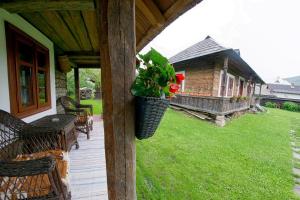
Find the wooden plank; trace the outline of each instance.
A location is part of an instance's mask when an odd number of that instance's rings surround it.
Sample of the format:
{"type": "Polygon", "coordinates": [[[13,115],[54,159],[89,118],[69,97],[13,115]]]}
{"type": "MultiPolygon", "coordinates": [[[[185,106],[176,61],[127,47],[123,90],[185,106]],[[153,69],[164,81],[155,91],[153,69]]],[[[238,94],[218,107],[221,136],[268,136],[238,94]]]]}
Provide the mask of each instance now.
{"type": "Polygon", "coordinates": [[[85,65],[95,64],[95,65],[97,64],[99,68],[100,62],[100,56],[69,56],[70,61],[71,60],[78,65],[82,65],[87,64],[85,65]]]}
{"type": "Polygon", "coordinates": [[[74,73],[75,89],[75,100],[78,102],[80,102],[80,85],[79,74],[79,70],[78,68],[74,68],[74,73]]]}
{"type": "Polygon", "coordinates": [[[99,199],[103,200],[108,199],[107,194],[106,173],[105,160],[104,141],[103,122],[96,121],[94,116],[94,121],[93,130],[90,134],[92,139],[87,140],[85,134],[79,134],[78,141],[80,145],[80,149],[74,149],[69,153],[70,163],[70,185],[72,200],[78,200],[82,199],[86,200],[99,199]]]}
{"type": "Polygon", "coordinates": [[[138,41],[137,46],[137,51],[139,51],[144,47],[157,35],[172,22],[181,15],[188,10],[194,6],[202,1],[203,0],[178,0],[163,14],[166,20],[163,26],[152,26],[143,37],[142,39],[138,41]]]}
{"type": "Polygon", "coordinates": [[[32,24],[39,30],[54,42],[57,47],[61,50],[66,50],[70,48],[71,47],[68,47],[64,41],[56,32],[53,28],[49,26],[47,22],[43,19],[43,16],[38,13],[34,12],[36,13],[29,13],[31,14],[26,13],[22,14],[22,18],[23,16],[28,22],[32,24]]]}
{"type": "Polygon", "coordinates": [[[157,25],[161,26],[165,22],[165,18],[164,17],[159,9],[152,0],[145,0],[147,1],[141,0],[136,0],[136,6],[143,12],[146,17],[150,22],[153,25],[157,26],[157,25]]]}
{"type": "Polygon", "coordinates": [[[93,0],[32,0],[28,1],[20,0],[12,0],[12,1],[0,3],[0,8],[3,8],[8,11],[14,13],[25,13],[36,12],[40,12],[48,10],[93,10],[95,9],[94,2],[93,0]]]}
{"type": "Polygon", "coordinates": [[[86,29],[84,21],[80,11],[61,11],[59,12],[63,19],[66,23],[69,29],[74,36],[81,49],[84,51],[90,51],[92,50],[92,46],[91,46],[87,30],[86,29]]]}
{"type": "Polygon", "coordinates": [[[98,25],[96,21],[96,15],[95,11],[82,11],[82,15],[87,29],[90,41],[90,42],[92,45],[94,51],[99,51],[99,40],[98,29],[98,25]]]}
{"type": "Polygon", "coordinates": [[[54,29],[59,36],[63,38],[64,42],[68,45],[69,48],[75,51],[79,51],[81,50],[79,46],[74,37],[68,28],[64,21],[58,13],[59,12],[51,11],[46,11],[44,12],[43,13],[44,19],[47,21],[48,25],[54,29]]]}
{"type": "Polygon", "coordinates": [[[104,110],[105,149],[106,155],[107,178],[108,184],[108,193],[109,199],[117,199],[136,200],[136,179],[135,170],[136,166],[135,149],[134,106],[134,101],[133,97],[129,92],[135,76],[135,71],[136,53],[135,49],[136,45],[135,40],[135,0],[112,0],[108,1],[98,0],[99,9],[98,12],[100,26],[100,45],[102,73],[102,78],[104,110]]]}

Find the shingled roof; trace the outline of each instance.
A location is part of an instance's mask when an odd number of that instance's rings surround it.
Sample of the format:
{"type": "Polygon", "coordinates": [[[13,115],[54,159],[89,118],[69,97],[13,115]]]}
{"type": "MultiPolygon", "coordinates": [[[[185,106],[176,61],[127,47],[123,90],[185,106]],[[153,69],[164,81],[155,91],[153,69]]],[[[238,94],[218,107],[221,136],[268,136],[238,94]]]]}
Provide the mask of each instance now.
{"type": "Polygon", "coordinates": [[[214,39],[209,36],[208,35],[205,39],[180,52],[169,59],[169,62],[173,64],[178,62],[195,58],[200,57],[211,54],[231,49],[220,45],[214,39]]]}
{"type": "Polygon", "coordinates": [[[281,93],[292,94],[300,94],[300,86],[287,85],[283,84],[268,84],[268,87],[271,92],[281,93]]]}
{"type": "Polygon", "coordinates": [[[253,69],[242,59],[240,55],[240,51],[238,49],[228,48],[223,46],[218,43],[212,38],[208,35],[205,39],[180,52],[169,59],[169,63],[174,64],[175,69],[176,68],[176,64],[178,64],[184,61],[207,56],[209,55],[213,55],[222,54],[227,55],[232,59],[237,61],[237,62],[241,64],[238,66],[241,71],[245,73],[250,74],[256,81],[261,83],[265,83],[253,69]]]}

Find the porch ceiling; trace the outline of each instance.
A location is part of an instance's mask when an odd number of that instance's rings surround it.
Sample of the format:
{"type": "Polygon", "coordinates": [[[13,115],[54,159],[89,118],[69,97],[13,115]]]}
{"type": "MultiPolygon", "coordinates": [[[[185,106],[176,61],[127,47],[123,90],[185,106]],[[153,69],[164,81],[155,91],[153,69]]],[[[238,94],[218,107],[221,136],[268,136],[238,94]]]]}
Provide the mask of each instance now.
{"type": "MultiPolygon", "coordinates": [[[[19,14],[43,33],[54,42],[56,53],[58,55],[68,55],[72,61],[80,67],[100,67],[98,23],[96,15],[97,5],[94,0],[9,0],[5,0],[0,3],[0,7],[5,9],[10,12],[19,14]]],[[[136,0],[136,33],[137,51],[139,51],[145,46],[169,24],[182,14],[202,0],[136,0]]]]}

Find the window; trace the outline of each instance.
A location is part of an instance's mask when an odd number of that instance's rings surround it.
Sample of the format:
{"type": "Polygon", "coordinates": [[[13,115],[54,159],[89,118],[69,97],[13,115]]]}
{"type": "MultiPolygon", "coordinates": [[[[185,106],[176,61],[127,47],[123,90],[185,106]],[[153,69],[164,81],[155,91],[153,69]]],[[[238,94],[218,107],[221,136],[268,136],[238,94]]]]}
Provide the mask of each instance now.
{"type": "Polygon", "coordinates": [[[233,95],[234,80],[234,78],[229,76],[228,79],[227,95],[228,96],[232,97],[233,95]]]}
{"type": "Polygon", "coordinates": [[[244,90],[243,90],[245,86],[245,79],[241,77],[239,77],[239,89],[237,91],[237,95],[239,96],[243,96],[243,94],[244,90]]]}
{"type": "Polygon", "coordinates": [[[251,88],[251,83],[249,81],[247,88],[247,96],[251,96],[252,86],[251,88]]]}
{"type": "Polygon", "coordinates": [[[8,67],[10,91],[11,113],[19,117],[25,117],[48,109],[51,107],[50,88],[49,54],[48,49],[44,47],[33,39],[15,27],[7,23],[6,24],[7,50],[8,54],[8,67]]]}
{"type": "Polygon", "coordinates": [[[226,78],[223,70],[222,69],[220,75],[219,92],[219,96],[223,96],[232,97],[234,93],[234,89],[235,77],[229,73],[227,73],[227,84],[225,84],[225,80],[226,78]]]}

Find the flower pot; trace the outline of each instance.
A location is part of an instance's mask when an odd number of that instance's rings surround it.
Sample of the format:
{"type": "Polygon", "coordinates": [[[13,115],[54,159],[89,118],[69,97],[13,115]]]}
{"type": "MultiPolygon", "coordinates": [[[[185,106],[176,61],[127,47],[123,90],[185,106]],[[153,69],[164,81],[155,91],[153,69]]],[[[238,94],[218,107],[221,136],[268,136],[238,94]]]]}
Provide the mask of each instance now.
{"type": "Polygon", "coordinates": [[[60,70],[65,73],[67,73],[71,71],[72,69],[72,63],[70,61],[68,56],[59,56],[58,59],[60,70]]]}
{"type": "Polygon", "coordinates": [[[136,134],[135,134],[138,139],[145,139],[151,137],[155,132],[166,110],[170,103],[170,101],[166,99],[157,98],[153,97],[136,97],[136,129],[136,134]]]}

